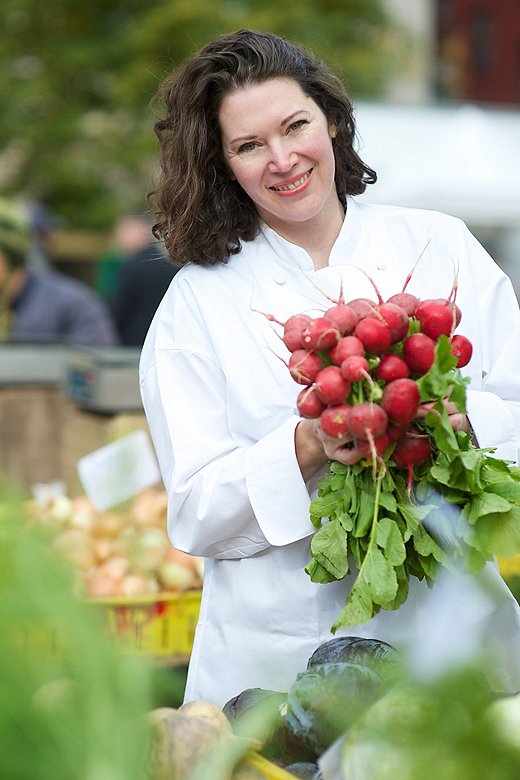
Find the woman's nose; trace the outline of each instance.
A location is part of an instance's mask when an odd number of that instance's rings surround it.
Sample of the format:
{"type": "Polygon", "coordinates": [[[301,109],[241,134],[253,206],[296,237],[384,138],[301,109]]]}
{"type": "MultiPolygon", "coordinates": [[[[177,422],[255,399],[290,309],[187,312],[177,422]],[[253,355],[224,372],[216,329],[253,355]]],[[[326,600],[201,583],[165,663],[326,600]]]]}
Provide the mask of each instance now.
{"type": "Polygon", "coordinates": [[[290,170],[297,161],[297,154],[282,142],[270,144],[270,157],[269,166],[270,172],[284,172],[290,170]]]}

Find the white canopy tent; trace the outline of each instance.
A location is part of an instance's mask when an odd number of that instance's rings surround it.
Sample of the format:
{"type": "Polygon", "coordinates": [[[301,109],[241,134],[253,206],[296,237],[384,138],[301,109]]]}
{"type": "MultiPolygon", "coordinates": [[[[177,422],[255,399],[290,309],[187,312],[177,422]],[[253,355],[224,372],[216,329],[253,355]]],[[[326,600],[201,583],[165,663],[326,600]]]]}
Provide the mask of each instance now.
{"type": "Polygon", "coordinates": [[[520,231],[520,111],[485,108],[472,104],[456,106],[405,106],[361,102],[356,104],[356,116],[359,138],[358,149],[362,159],[378,173],[378,183],[369,186],[363,198],[375,202],[434,209],[458,216],[470,225],[503,228],[520,231]]]}

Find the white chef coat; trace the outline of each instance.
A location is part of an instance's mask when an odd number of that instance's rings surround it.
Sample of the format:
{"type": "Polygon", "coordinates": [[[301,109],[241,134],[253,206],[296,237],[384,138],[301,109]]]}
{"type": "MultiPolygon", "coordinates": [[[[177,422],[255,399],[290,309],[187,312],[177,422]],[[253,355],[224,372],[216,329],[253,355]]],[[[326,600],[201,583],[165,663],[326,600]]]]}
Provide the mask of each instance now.
{"type": "MultiPolygon", "coordinates": [[[[459,331],[472,340],[474,353],[466,372],[472,378],[468,398],[469,416],[481,446],[497,446],[497,457],[517,460],[520,437],[520,314],[510,282],[459,219],[434,212],[368,204],[349,198],[345,220],[326,267],[315,272],[309,254],[263,225],[259,235],[226,263],[208,267],[189,264],[178,271],[154,318],[141,355],[140,378],[143,403],[169,499],[168,528],[172,543],[181,550],[206,558],[202,603],[187,680],[186,699],[204,699],[220,705],[251,686],[286,692],[317,646],[331,638],[330,629],[345,601],[351,578],[325,585],[312,583],[305,571],[313,528],[307,511],[318,480],[304,484],[295,455],[294,431],[299,419],[294,405],[301,386],[292,381],[286,365],[289,355],[280,338],[281,328],[264,314],[283,322],[290,314],[306,311],[314,315],[332,305],[327,296],[338,298],[342,281],[345,300],[361,296],[374,298],[374,290],[362,269],[375,280],[384,299],[401,290],[407,275],[429,241],[406,290],[423,298],[448,297],[458,270],[457,302],[463,313],[459,331]]],[[[504,689],[520,690],[520,624],[517,604],[490,563],[499,591],[491,611],[474,619],[491,621],[488,635],[505,647],[504,689]]],[[[343,633],[383,639],[404,650],[413,640],[412,623],[429,589],[413,578],[408,599],[398,612],[382,611],[368,623],[343,633]]],[[[445,640],[456,641],[456,631],[445,640]]]]}

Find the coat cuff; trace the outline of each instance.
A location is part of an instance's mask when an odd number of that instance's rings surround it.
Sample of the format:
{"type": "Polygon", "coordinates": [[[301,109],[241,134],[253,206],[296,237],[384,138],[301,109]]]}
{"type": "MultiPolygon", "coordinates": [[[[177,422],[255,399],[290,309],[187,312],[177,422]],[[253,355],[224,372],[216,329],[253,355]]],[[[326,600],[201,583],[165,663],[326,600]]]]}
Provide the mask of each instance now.
{"type": "Polygon", "coordinates": [[[493,393],[467,390],[467,414],[480,448],[495,447],[494,457],[508,461],[517,462],[517,450],[515,434],[515,423],[513,415],[505,402],[493,393]]]}
{"type": "Polygon", "coordinates": [[[297,462],[294,439],[296,426],[302,419],[295,414],[283,424],[256,443],[247,452],[245,464],[245,473],[249,498],[258,523],[266,539],[271,545],[280,546],[292,543],[312,534],[315,530],[309,518],[310,496],[297,462]]]}

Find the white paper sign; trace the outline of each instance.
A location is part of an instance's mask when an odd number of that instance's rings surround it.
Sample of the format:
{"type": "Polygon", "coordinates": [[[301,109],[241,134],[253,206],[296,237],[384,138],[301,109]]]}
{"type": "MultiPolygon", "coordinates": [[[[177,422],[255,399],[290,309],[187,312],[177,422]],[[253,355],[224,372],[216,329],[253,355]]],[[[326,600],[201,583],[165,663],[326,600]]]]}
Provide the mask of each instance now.
{"type": "Polygon", "coordinates": [[[78,474],[87,496],[98,511],[104,511],[128,499],[159,482],[161,477],[154,451],[144,430],[138,430],[98,449],[78,460],[77,465],[78,474]]]}

